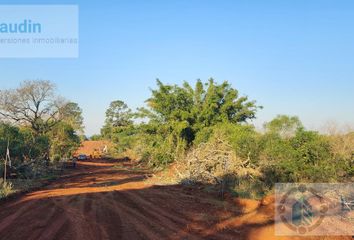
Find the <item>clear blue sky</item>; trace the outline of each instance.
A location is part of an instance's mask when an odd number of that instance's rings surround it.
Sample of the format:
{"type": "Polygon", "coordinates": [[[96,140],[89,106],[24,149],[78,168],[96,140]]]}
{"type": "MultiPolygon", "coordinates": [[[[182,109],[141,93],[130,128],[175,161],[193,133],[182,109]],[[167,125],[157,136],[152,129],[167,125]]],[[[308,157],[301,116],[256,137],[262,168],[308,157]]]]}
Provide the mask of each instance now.
{"type": "Polygon", "coordinates": [[[328,120],[354,125],[354,1],[299,0],[293,1],[213,0],[121,0],[101,1],[97,0],[67,1],[21,1],[13,0],[0,3],[41,4],[78,4],[80,13],[80,57],[76,59],[0,59],[0,89],[15,87],[24,79],[47,79],[56,83],[60,93],[67,98],[79,103],[84,112],[87,136],[98,132],[103,123],[105,110],[112,100],[123,99],[132,108],[143,106],[150,93],[149,88],[154,88],[156,77],[167,83],[180,83],[184,80],[193,82],[198,78],[205,80],[212,76],[218,81],[227,80],[244,95],[256,100],[265,108],[258,113],[257,126],[279,114],[298,115],[308,128],[319,128],[328,120]]]}

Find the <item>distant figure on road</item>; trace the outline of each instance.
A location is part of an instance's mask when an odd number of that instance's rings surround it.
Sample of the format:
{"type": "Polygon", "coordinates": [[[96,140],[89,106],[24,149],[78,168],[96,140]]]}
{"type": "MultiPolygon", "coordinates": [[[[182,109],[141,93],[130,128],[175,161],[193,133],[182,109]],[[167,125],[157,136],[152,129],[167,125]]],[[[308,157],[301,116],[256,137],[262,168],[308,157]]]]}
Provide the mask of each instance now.
{"type": "Polygon", "coordinates": [[[72,158],[72,160],[73,168],[77,168],[76,167],[77,158],[76,157],[72,158]]]}
{"type": "Polygon", "coordinates": [[[105,145],[102,151],[104,153],[108,153],[108,150],[107,145],[105,145]]]}

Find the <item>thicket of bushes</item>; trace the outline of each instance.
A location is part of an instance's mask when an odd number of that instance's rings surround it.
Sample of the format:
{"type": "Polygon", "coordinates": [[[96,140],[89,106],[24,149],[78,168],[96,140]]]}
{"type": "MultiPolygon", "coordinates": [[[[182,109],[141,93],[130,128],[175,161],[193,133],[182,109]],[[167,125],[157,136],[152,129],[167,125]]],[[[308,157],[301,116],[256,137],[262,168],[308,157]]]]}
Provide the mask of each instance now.
{"type": "Polygon", "coordinates": [[[174,162],[180,168],[178,172],[181,182],[200,182],[226,185],[242,195],[254,191],[256,195],[271,189],[275,182],[312,182],[349,181],[353,176],[354,133],[326,135],[313,131],[306,130],[298,118],[281,115],[264,125],[265,132],[258,132],[248,122],[256,116],[256,112],[260,108],[255,101],[249,101],[247,97],[240,96],[237,90],[231,87],[227,81],[217,85],[211,78],[207,83],[197,82],[193,89],[187,82],[181,86],[164,84],[158,80],[156,89],[152,91],[152,96],[146,101],[148,108],[143,108],[134,113],[121,101],[115,101],[107,111],[107,121],[102,130],[102,137],[112,139],[117,145],[117,151],[133,150],[140,158],[154,168],[161,169],[174,162]],[[139,123],[133,121],[134,118],[140,118],[139,123]]]}
{"type": "MultiPolygon", "coordinates": [[[[0,172],[3,178],[4,168],[4,160],[6,157],[8,147],[11,160],[11,166],[7,165],[7,178],[26,179],[36,179],[49,175],[57,166],[56,162],[61,159],[70,157],[74,150],[80,146],[81,139],[79,135],[82,133],[82,111],[76,103],[66,101],[55,93],[55,87],[50,81],[24,81],[17,89],[0,90],[0,172]]],[[[0,197],[9,191],[12,186],[9,182],[0,181],[0,197]]]]}

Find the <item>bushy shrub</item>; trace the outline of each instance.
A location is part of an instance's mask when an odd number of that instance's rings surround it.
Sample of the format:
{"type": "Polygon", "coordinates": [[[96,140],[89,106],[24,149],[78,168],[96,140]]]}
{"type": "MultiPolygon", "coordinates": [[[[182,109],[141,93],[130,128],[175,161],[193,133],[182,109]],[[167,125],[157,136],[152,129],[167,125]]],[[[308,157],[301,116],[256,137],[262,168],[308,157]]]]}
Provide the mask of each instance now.
{"type": "Polygon", "coordinates": [[[221,123],[212,127],[206,128],[201,130],[197,135],[195,141],[195,145],[207,142],[211,139],[221,135],[230,143],[230,145],[235,152],[239,158],[246,159],[250,159],[251,163],[256,163],[258,160],[260,151],[259,140],[259,134],[255,131],[253,126],[249,125],[244,125],[228,123],[221,123]]]}
{"type": "Polygon", "coordinates": [[[339,178],[346,179],[349,181],[353,181],[354,173],[354,131],[349,133],[341,134],[334,134],[326,136],[330,144],[333,164],[340,170],[335,172],[335,175],[339,178]]]}
{"type": "MultiPolygon", "coordinates": [[[[221,171],[216,167],[219,161],[217,156],[217,152],[213,152],[214,158],[205,155],[212,149],[219,149],[220,147],[209,143],[222,136],[223,141],[228,142],[229,148],[236,157],[243,161],[248,161],[262,173],[252,178],[239,177],[236,173],[230,173],[235,177],[236,182],[234,190],[242,195],[253,192],[263,193],[269,190],[278,182],[323,182],[344,181],[349,178],[343,176],[352,176],[352,161],[347,158],[351,155],[342,149],[339,153],[335,154],[332,141],[328,137],[313,131],[307,131],[302,127],[291,127],[291,124],[285,124],[286,127],[275,128],[263,134],[257,133],[251,126],[223,123],[201,130],[197,135],[195,142],[199,146],[186,156],[189,159],[197,159],[193,155],[196,151],[200,151],[198,159],[210,159],[205,161],[212,164],[217,164],[212,166],[205,166],[202,160],[194,161],[198,164],[193,165],[189,165],[192,170],[186,169],[187,172],[200,168],[202,172],[209,174],[217,174],[221,171]],[[283,130],[288,128],[292,130],[287,131],[283,130]],[[274,129],[282,129],[279,132],[274,129]]],[[[289,119],[298,126],[303,126],[294,118],[287,118],[282,117],[283,121],[289,119]]],[[[206,178],[199,174],[201,179],[206,178]]],[[[347,145],[353,147],[354,145],[348,144],[347,145]]],[[[275,123],[279,124],[279,120],[275,123]]]]}
{"type": "Polygon", "coordinates": [[[0,156],[5,159],[6,149],[9,144],[10,156],[15,160],[22,161],[28,159],[32,159],[40,157],[49,147],[49,139],[45,136],[35,136],[31,130],[27,128],[21,128],[4,123],[0,123],[0,156]]]}
{"type": "Polygon", "coordinates": [[[276,182],[321,182],[336,181],[340,180],[337,176],[336,172],[342,170],[342,167],[336,163],[332,157],[330,143],[327,138],[317,132],[300,129],[296,133],[294,137],[282,139],[279,135],[273,134],[267,134],[263,136],[262,142],[263,148],[261,156],[261,160],[262,170],[267,177],[264,180],[268,185],[272,185],[276,182]]]}
{"type": "Polygon", "coordinates": [[[16,173],[17,178],[26,179],[36,179],[50,174],[52,170],[48,165],[48,163],[44,160],[31,160],[33,161],[28,161],[21,163],[17,163],[13,164],[12,169],[12,171],[16,173]]]}
{"type": "Polygon", "coordinates": [[[175,160],[183,155],[186,147],[186,143],[180,138],[176,138],[171,134],[167,136],[155,135],[146,135],[140,136],[140,140],[139,138],[136,149],[140,154],[142,160],[146,162],[150,166],[154,168],[163,168],[167,166],[167,164],[174,162],[175,160]]]}
{"type": "Polygon", "coordinates": [[[0,180],[0,199],[6,197],[11,194],[14,190],[13,191],[13,186],[11,182],[6,181],[6,183],[1,177],[0,180]]]}

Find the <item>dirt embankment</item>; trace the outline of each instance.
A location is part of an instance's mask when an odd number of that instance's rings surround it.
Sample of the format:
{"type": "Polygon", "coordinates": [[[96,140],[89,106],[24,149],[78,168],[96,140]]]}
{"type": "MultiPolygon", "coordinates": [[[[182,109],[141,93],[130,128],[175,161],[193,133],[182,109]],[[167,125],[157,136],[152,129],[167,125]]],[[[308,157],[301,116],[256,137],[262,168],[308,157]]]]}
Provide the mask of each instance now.
{"type": "MultiPolygon", "coordinates": [[[[112,168],[120,160],[91,160],[78,163],[77,169],[67,170],[66,175],[41,190],[26,194],[15,199],[10,200],[0,205],[0,239],[13,240],[29,240],[66,239],[75,240],[122,239],[253,239],[269,240],[274,239],[304,239],[302,238],[274,238],[274,229],[272,200],[266,201],[261,206],[258,201],[248,200],[232,200],[224,202],[196,188],[189,188],[178,185],[160,186],[149,185],[144,181],[149,172],[132,167],[127,163],[121,162],[123,168],[112,168]]],[[[316,238],[319,239],[352,239],[348,238],[316,238]]]]}

